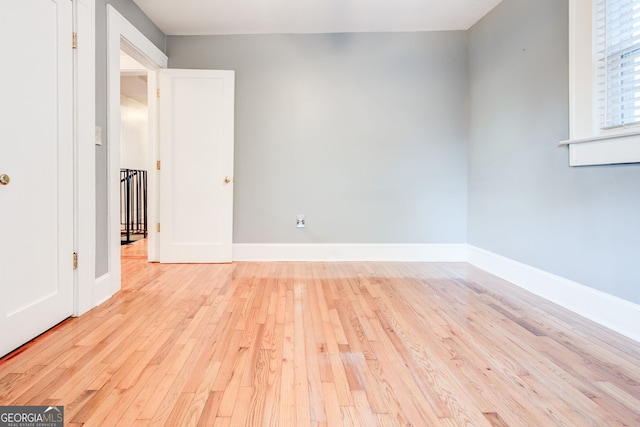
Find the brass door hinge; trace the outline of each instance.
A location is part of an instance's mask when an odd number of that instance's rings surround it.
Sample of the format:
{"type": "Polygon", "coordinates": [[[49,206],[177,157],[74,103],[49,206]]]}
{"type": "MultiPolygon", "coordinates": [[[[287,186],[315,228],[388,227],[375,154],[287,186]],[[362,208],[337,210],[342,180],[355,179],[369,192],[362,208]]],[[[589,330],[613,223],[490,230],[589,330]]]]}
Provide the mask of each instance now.
{"type": "Polygon", "coordinates": [[[162,161],[158,160],[156,162],[156,168],[157,170],[161,170],[161,162],[162,161]]]}
{"type": "Polygon", "coordinates": [[[78,268],[78,254],[74,252],[73,255],[73,268],[74,270],[78,268]]]}
{"type": "Polygon", "coordinates": [[[157,97],[160,97],[160,88],[157,88],[156,93],[157,97]]]}
{"type": "Polygon", "coordinates": [[[72,48],[75,49],[77,48],[77,34],[76,32],[72,32],[72,48]]]}
{"type": "Polygon", "coordinates": [[[160,232],[161,227],[159,222],[158,224],[157,222],[156,227],[156,231],[159,232],[160,232]]]}

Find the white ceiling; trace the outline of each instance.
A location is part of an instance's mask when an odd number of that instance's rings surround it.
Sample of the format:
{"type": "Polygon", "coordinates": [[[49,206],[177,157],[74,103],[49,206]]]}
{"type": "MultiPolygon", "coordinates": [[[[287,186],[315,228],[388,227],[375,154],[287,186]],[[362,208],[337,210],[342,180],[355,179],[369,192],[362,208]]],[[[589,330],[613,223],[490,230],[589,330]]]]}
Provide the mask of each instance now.
{"type": "Polygon", "coordinates": [[[280,33],[384,32],[454,30],[466,30],[503,0],[133,0],[166,35],[262,34],[280,33]]]}

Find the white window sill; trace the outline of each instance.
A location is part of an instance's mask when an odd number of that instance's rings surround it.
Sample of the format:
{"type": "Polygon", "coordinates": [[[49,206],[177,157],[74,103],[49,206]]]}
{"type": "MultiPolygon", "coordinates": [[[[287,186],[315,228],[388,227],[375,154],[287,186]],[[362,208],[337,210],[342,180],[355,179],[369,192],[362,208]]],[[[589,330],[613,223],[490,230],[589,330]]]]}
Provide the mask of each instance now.
{"type": "Polygon", "coordinates": [[[601,135],[592,137],[560,141],[559,145],[569,145],[570,166],[582,166],[632,163],[640,163],[640,130],[634,130],[633,132],[629,132],[612,135],[601,135]]]}

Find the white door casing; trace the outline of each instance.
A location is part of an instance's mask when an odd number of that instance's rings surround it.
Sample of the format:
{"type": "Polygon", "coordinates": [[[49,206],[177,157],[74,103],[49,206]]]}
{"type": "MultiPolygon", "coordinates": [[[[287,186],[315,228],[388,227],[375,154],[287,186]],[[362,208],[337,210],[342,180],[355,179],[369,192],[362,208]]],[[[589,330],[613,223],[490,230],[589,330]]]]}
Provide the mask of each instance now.
{"type": "Polygon", "coordinates": [[[159,102],[159,132],[161,165],[160,176],[160,263],[189,263],[232,262],[234,107],[234,72],[215,70],[189,70],[167,69],[159,72],[160,95],[159,102]]]}
{"type": "MultiPolygon", "coordinates": [[[[157,119],[155,91],[156,83],[156,69],[167,67],[168,57],[159,49],[113,7],[110,3],[107,7],[107,47],[108,111],[107,115],[109,142],[108,147],[108,203],[109,207],[108,240],[108,273],[96,279],[93,293],[94,303],[97,304],[108,299],[121,288],[120,243],[120,231],[119,216],[120,202],[119,183],[120,149],[120,51],[122,50],[149,69],[149,91],[153,90],[153,96],[149,96],[149,132],[150,158],[156,158],[157,119]]],[[[148,184],[149,222],[153,223],[155,219],[156,187],[152,165],[149,165],[148,184]]],[[[155,260],[155,234],[149,229],[149,250],[150,260],[155,260]]]]}
{"type": "Polygon", "coordinates": [[[3,43],[3,55],[11,60],[11,66],[5,65],[0,72],[1,79],[5,84],[0,102],[0,174],[10,175],[9,185],[0,186],[0,244],[0,356],[18,347],[73,314],[74,304],[73,262],[74,200],[73,61],[71,39],[73,29],[72,2],[68,0],[22,0],[5,4],[0,19],[0,36],[3,43]]]}

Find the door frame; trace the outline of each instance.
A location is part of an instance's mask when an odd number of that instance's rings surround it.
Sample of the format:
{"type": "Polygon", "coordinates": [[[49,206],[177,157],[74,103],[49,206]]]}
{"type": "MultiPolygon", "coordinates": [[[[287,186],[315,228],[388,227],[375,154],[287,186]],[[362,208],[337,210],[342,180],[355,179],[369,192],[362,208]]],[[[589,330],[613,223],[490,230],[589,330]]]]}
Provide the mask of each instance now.
{"type": "MultiPolygon", "coordinates": [[[[73,0],[73,31],[78,34],[77,47],[74,51],[74,175],[74,250],[78,255],[78,267],[74,272],[74,316],[81,315],[109,298],[120,289],[121,271],[120,265],[119,210],[119,187],[112,182],[118,183],[120,147],[114,142],[119,140],[119,93],[120,89],[119,74],[119,52],[122,43],[125,51],[150,69],[166,68],[168,60],[165,55],[110,5],[107,5],[107,54],[109,59],[107,72],[108,90],[108,106],[107,115],[109,135],[115,135],[113,144],[108,144],[108,215],[111,219],[108,225],[108,243],[109,262],[107,275],[96,277],[96,150],[95,146],[96,130],[96,67],[96,20],[95,0],[73,0]],[[113,99],[118,100],[114,106],[113,99]]],[[[156,118],[155,97],[150,99],[149,115],[151,119],[156,118]]],[[[149,138],[155,138],[157,125],[155,121],[150,120],[149,138]]],[[[149,71],[149,88],[155,87],[156,73],[149,71]]]]}
{"type": "Polygon", "coordinates": [[[74,252],[78,254],[78,267],[74,272],[74,296],[73,315],[78,316],[88,311],[95,306],[94,302],[96,225],[95,195],[96,191],[95,176],[95,112],[96,105],[95,94],[95,0],[73,0],[73,31],[78,34],[77,47],[73,52],[74,70],[73,94],[74,136],[74,252]]]}
{"type": "MultiPolygon", "coordinates": [[[[120,207],[119,178],[121,142],[120,135],[120,53],[121,49],[148,69],[148,89],[149,141],[148,206],[150,206],[148,224],[155,224],[157,212],[157,194],[154,161],[157,157],[157,98],[155,94],[157,85],[157,69],[167,68],[169,58],[113,7],[109,3],[107,11],[107,124],[109,139],[107,149],[108,221],[108,274],[96,280],[94,301],[100,302],[109,298],[121,288],[120,240],[120,207]]],[[[149,261],[155,261],[157,257],[155,227],[149,227],[149,261]]]]}

